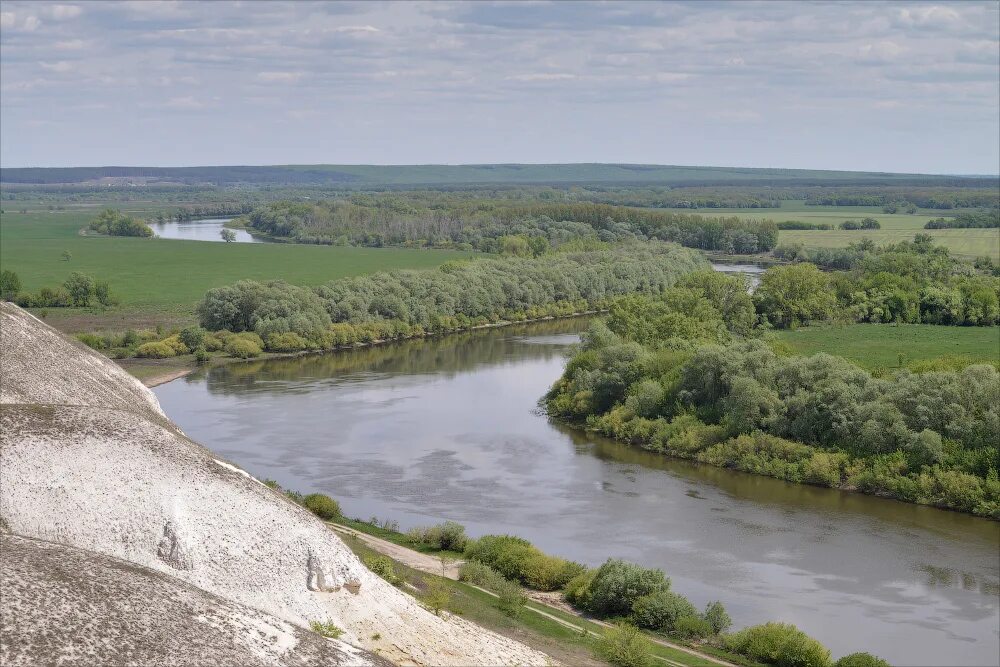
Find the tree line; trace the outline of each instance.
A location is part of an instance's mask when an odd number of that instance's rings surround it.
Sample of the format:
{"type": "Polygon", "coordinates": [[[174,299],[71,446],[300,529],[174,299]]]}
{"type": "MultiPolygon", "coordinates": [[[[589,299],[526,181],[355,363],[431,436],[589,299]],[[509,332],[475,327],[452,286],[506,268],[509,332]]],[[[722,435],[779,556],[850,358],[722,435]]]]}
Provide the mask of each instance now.
{"type": "Polygon", "coordinates": [[[958,213],[953,219],[939,218],[927,222],[923,228],[928,229],[984,228],[1000,228],[1000,207],[987,210],[971,211],[958,213]]]}
{"type": "MultiPolygon", "coordinates": [[[[631,296],[613,302],[606,320],[594,324],[546,399],[550,414],[649,450],[792,481],[859,491],[1000,518],[1000,456],[996,445],[1000,440],[1000,376],[995,366],[986,365],[917,374],[902,369],[890,378],[878,378],[840,358],[825,354],[782,357],[760,338],[771,299],[767,276],[752,298],[741,279],[714,274],[692,274],[658,296],[631,296]]],[[[818,282],[826,276],[809,264],[778,268],[787,284],[789,318],[808,320],[821,305],[811,303],[827,290],[818,282]]]]}

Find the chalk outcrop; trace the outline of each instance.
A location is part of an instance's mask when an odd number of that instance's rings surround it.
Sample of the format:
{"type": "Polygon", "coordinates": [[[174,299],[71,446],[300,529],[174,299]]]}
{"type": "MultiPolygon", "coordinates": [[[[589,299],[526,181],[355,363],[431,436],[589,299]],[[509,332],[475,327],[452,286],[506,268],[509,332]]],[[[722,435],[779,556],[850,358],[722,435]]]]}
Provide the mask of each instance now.
{"type": "MultiPolygon", "coordinates": [[[[133,592],[169,585],[203,596],[199,605],[227,604],[240,611],[214,611],[233,622],[205,621],[219,637],[229,637],[234,659],[260,648],[261,664],[376,664],[383,657],[400,664],[437,665],[478,665],[549,664],[547,656],[455,616],[437,617],[364,567],[342,541],[318,519],[188,438],[162,414],[154,395],[112,362],[65,338],[16,306],[2,304],[0,316],[0,520],[15,537],[4,538],[24,553],[76,547],[73,558],[94,559],[93,570],[127,579],[121,563],[136,565],[133,592]],[[345,631],[340,641],[328,640],[330,654],[314,653],[314,634],[305,631],[311,621],[331,622],[345,631]]],[[[102,624],[83,625],[78,632],[101,642],[102,624]]],[[[5,656],[17,658],[19,647],[4,639],[5,656]]],[[[169,657],[173,644],[162,645],[164,663],[184,663],[169,657]]],[[[61,651],[57,637],[45,647],[30,645],[38,650],[61,651]]],[[[7,595],[2,600],[5,625],[12,618],[7,595]]],[[[30,558],[10,577],[25,577],[30,558]]]]}

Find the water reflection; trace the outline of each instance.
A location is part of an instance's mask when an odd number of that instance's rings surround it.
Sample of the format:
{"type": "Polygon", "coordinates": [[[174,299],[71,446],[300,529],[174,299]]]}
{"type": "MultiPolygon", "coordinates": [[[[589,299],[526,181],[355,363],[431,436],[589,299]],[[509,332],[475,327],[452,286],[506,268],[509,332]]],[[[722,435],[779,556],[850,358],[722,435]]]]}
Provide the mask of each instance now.
{"type": "MultiPolygon", "coordinates": [[[[154,232],[159,238],[218,242],[224,242],[221,236],[221,232],[225,225],[232,218],[214,218],[183,221],[174,221],[159,223],[150,223],[154,232]]],[[[243,229],[231,229],[235,235],[235,242],[242,243],[258,243],[267,241],[259,237],[255,237],[243,229]]]]}
{"type": "Polygon", "coordinates": [[[866,649],[899,664],[996,664],[1000,528],[996,523],[940,510],[784,482],[666,458],[554,424],[538,411],[537,400],[560,374],[566,351],[586,322],[571,319],[337,353],[233,365],[156,388],[164,409],[190,436],[261,477],[272,477],[287,487],[334,494],[350,515],[392,517],[404,528],[446,518],[464,522],[472,533],[507,532],[524,536],[546,550],[592,564],[614,555],[665,569],[678,589],[701,605],[713,599],[724,600],[738,625],[775,619],[794,622],[841,654],[866,649]]]}

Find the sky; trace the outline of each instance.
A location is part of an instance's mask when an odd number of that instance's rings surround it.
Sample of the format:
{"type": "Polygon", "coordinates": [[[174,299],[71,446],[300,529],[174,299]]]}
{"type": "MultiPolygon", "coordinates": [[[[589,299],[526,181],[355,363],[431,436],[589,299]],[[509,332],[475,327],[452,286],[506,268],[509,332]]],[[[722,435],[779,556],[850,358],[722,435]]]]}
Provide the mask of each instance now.
{"type": "Polygon", "coordinates": [[[0,1],[0,164],[8,166],[291,164],[409,164],[606,162],[836,169],[992,175],[1000,171],[1000,5],[996,2],[698,2],[582,3],[560,2],[158,2],[24,2],[0,1]]]}

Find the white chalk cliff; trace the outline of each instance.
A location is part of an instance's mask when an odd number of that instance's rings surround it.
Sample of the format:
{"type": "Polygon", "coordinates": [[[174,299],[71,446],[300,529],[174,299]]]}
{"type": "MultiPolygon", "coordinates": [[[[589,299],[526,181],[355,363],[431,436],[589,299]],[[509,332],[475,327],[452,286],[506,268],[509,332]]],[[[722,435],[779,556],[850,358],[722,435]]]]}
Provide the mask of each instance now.
{"type": "Polygon", "coordinates": [[[364,567],[342,541],[317,518],[185,436],[163,413],[151,392],[109,360],[68,339],[24,311],[7,303],[0,305],[0,530],[7,530],[2,542],[3,589],[15,593],[0,597],[0,663],[31,664],[64,660],[64,664],[205,664],[197,650],[215,651],[208,663],[303,665],[381,664],[383,658],[402,665],[526,665],[551,663],[546,655],[454,616],[438,617],[364,567]],[[310,621],[330,622],[346,631],[339,640],[321,640],[307,629],[310,621]],[[64,625],[50,624],[43,642],[28,642],[31,625],[47,617],[64,619],[64,625]],[[119,590],[122,605],[102,604],[102,591],[119,590]],[[143,596],[164,610],[159,614],[140,610],[143,596]],[[176,631],[163,633],[160,618],[168,618],[176,631]],[[42,608],[38,614],[24,612],[31,604],[42,608]]]}

